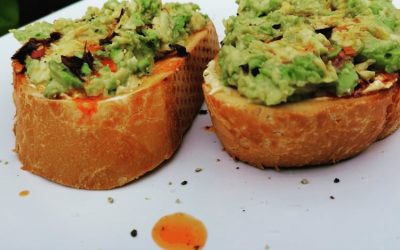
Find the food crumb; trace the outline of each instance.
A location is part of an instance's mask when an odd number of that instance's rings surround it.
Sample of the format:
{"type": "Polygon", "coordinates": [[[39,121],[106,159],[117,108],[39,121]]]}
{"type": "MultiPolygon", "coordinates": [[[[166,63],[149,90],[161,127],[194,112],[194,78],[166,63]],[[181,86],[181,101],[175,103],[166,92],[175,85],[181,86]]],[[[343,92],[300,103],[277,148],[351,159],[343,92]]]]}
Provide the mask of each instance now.
{"type": "Polygon", "coordinates": [[[183,181],[182,180],[181,185],[187,185],[188,182],[187,181],[183,181]]]}
{"type": "Polygon", "coordinates": [[[265,245],[265,249],[264,247],[265,250],[270,250],[271,249],[269,245],[265,245]]]}
{"type": "Polygon", "coordinates": [[[179,199],[176,199],[175,203],[178,204],[182,203],[180,202],[182,201],[178,198],[179,199]]]}
{"type": "Polygon", "coordinates": [[[5,160],[4,165],[8,165],[9,163],[10,162],[6,161],[5,160]]]}
{"type": "Polygon", "coordinates": [[[168,182],[168,185],[172,185],[172,182],[168,182]]]}
{"type": "Polygon", "coordinates": [[[241,168],[240,167],[236,167],[237,170],[241,168]]]}
{"type": "Polygon", "coordinates": [[[196,168],[195,171],[197,173],[202,171],[204,169],[200,168],[196,168]]]}
{"type": "Polygon", "coordinates": [[[200,115],[205,115],[209,112],[206,110],[205,110],[201,109],[199,112],[200,115]]]}
{"type": "Polygon", "coordinates": [[[145,197],[145,200],[150,200],[150,198],[149,197],[145,197]]]}
{"type": "Polygon", "coordinates": [[[242,212],[246,212],[246,210],[244,209],[242,209],[242,212]]]}
{"type": "Polygon", "coordinates": [[[335,178],[334,181],[334,183],[339,183],[340,181],[340,179],[339,178],[335,178]]]}
{"type": "Polygon", "coordinates": [[[303,178],[300,183],[304,185],[309,184],[309,180],[305,178],[303,178]]]}
{"type": "Polygon", "coordinates": [[[114,199],[112,197],[108,197],[107,199],[108,203],[112,204],[113,202],[114,204],[114,199]]]}
{"type": "Polygon", "coordinates": [[[330,198],[330,199],[334,200],[335,198],[335,197],[331,195],[330,198]]]}
{"type": "Polygon", "coordinates": [[[19,196],[23,197],[27,197],[30,193],[30,191],[28,190],[24,190],[20,192],[19,191],[19,196]]]}
{"type": "Polygon", "coordinates": [[[131,234],[132,237],[137,237],[138,232],[137,231],[136,229],[133,229],[130,234],[131,234]]]}
{"type": "Polygon", "coordinates": [[[218,159],[215,160],[218,162],[222,161],[218,158],[218,159]]]}
{"type": "Polygon", "coordinates": [[[268,179],[271,180],[273,178],[269,176],[268,179]]]}
{"type": "Polygon", "coordinates": [[[213,126],[207,125],[209,126],[205,126],[204,129],[210,132],[213,132],[214,130],[213,126]]]}

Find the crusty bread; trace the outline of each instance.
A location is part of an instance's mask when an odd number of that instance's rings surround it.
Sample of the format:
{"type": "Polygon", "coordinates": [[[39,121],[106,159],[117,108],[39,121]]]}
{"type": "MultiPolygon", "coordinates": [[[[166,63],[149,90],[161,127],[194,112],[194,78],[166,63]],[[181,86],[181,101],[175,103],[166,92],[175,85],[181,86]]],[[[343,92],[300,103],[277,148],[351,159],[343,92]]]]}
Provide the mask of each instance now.
{"type": "Polygon", "coordinates": [[[151,76],[147,77],[139,88],[131,93],[102,100],[91,99],[81,100],[53,100],[44,98],[28,81],[24,74],[17,74],[14,61],[14,100],[16,107],[15,127],[16,143],[16,151],[24,169],[58,183],[75,188],[90,189],[110,189],[126,184],[158,166],[165,160],[170,158],[177,149],[185,132],[190,126],[204,100],[201,89],[202,73],[208,61],[214,57],[218,49],[217,35],[211,21],[205,29],[192,35],[186,48],[189,54],[186,58],[174,57],[158,62],[151,76]]]}
{"type": "MultiPolygon", "coordinates": [[[[332,163],[357,155],[364,150],[374,142],[384,138],[394,132],[400,125],[400,88],[398,83],[388,90],[383,90],[359,97],[345,98],[317,98],[299,102],[270,107],[254,103],[243,97],[235,90],[219,85],[219,89],[214,91],[219,82],[207,82],[202,86],[215,130],[225,149],[232,157],[260,168],[271,167],[296,167],[332,163]]],[[[219,79],[206,78],[215,81],[219,79]]]]}

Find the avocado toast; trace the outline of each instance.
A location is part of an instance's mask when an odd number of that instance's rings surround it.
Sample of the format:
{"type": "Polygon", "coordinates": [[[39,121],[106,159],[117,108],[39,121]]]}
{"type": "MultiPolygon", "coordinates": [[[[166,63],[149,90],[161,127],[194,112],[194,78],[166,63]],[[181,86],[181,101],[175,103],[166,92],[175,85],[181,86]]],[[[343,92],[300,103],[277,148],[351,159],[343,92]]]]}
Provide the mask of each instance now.
{"type": "Polygon", "coordinates": [[[395,131],[400,126],[400,113],[398,77],[400,66],[400,14],[390,1],[335,0],[311,1],[285,0],[265,1],[239,0],[238,15],[225,21],[226,35],[218,57],[210,63],[204,74],[205,80],[203,87],[215,129],[227,152],[238,159],[261,168],[268,167],[294,167],[337,162],[360,153],[375,141],[384,138],[395,131]]]}
{"type": "Polygon", "coordinates": [[[77,20],[59,19],[51,23],[36,23],[13,32],[16,38],[25,45],[13,55],[14,83],[14,100],[16,107],[15,131],[16,139],[16,151],[24,169],[58,183],[76,188],[93,189],[109,189],[124,185],[153,169],[172,156],[197,113],[203,100],[201,92],[201,76],[207,62],[216,55],[218,44],[214,26],[207,16],[200,13],[197,5],[172,3],[163,4],[159,1],[142,0],[122,1],[109,0],[100,8],[90,7],[82,18],[77,20]]]}

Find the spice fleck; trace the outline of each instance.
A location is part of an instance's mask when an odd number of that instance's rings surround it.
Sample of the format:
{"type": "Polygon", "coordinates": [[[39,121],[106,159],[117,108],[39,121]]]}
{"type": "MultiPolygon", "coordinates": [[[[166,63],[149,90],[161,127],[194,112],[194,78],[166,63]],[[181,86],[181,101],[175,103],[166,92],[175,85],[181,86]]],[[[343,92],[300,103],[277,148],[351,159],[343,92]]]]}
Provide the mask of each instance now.
{"type": "Polygon", "coordinates": [[[241,168],[240,167],[236,167],[237,170],[241,168]]]}
{"type": "Polygon", "coordinates": [[[178,198],[179,199],[176,199],[175,203],[178,204],[182,203],[180,202],[182,201],[178,198]]]}
{"type": "Polygon", "coordinates": [[[339,183],[340,181],[340,179],[339,178],[335,178],[334,181],[334,183],[339,183]]]}
{"type": "Polygon", "coordinates": [[[188,182],[187,181],[183,181],[182,180],[181,185],[187,185],[188,182]]]}
{"type": "Polygon", "coordinates": [[[301,181],[301,185],[302,184],[304,185],[309,184],[309,180],[305,178],[304,177],[301,181]]]}
{"type": "Polygon", "coordinates": [[[206,110],[205,110],[201,109],[199,112],[200,115],[205,115],[209,112],[206,110]]]}
{"type": "Polygon", "coordinates": [[[110,204],[114,203],[114,199],[112,197],[108,197],[107,200],[110,204]]]}
{"type": "Polygon", "coordinates": [[[133,229],[130,234],[131,234],[132,237],[137,237],[138,233],[136,229],[133,229]]]}
{"type": "Polygon", "coordinates": [[[200,168],[196,168],[195,171],[197,173],[202,171],[204,169],[200,168]]]}
{"type": "Polygon", "coordinates": [[[334,196],[330,196],[330,199],[334,200],[336,198],[334,196]]]}

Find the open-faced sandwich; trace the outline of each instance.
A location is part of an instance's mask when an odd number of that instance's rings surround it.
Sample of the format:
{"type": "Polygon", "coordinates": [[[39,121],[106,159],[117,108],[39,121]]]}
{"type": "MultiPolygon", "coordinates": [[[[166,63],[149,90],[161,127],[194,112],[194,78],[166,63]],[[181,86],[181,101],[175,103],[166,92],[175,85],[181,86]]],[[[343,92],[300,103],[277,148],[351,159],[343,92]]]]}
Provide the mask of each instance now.
{"type": "Polygon", "coordinates": [[[400,92],[399,88],[400,50],[400,13],[389,0],[320,0],[316,1],[282,0],[267,1],[239,0],[238,15],[225,21],[226,35],[218,57],[210,63],[205,73],[205,83],[203,87],[215,130],[225,149],[231,156],[258,167],[290,167],[334,163],[360,153],[373,143],[393,133],[400,126],[400,92]]]}
{"type": "Polygon", "coordinates": [[[23,45],[12,58],[14,74],[14,86],[16,151],[24,169],[58,183],[68,186],[87,189],[109,189],[124,185],[151,170],[173,155],[197,113],[203,99],[201,88],[202,75],[207,63],[217,54],[218,42],[214,27],[208,17],[200,13],[196,4],[162,3],[158,0],[143,0],[123,1],[109,0],[100,8],[90,7],[82,18],[77,20],[59,19],[53,23],[39,22],[12,32],[23,45]]]}

